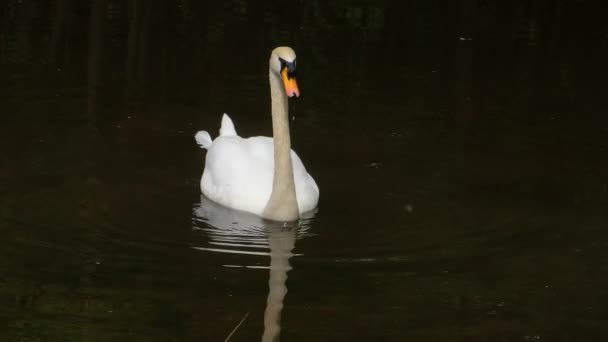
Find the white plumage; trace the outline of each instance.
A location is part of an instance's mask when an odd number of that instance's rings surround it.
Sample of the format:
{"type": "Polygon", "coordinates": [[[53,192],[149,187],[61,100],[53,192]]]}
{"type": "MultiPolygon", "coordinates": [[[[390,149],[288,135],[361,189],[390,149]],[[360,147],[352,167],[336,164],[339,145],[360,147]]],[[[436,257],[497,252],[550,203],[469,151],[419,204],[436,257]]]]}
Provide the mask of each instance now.
{"type": "MultiPolygon", "coordinates": [[[[214,141],[206,131],[199,131],[195,136],[197,143],[203,148],[207,149],[205,167],[200,185],[202,193],[213,201],[228,207],[262,216],[272,192],[274,172],[274,153],[273,138],[260,136],[247,138],[239,137],[228,114],[224,114],[222,120],[219,136],[214,141]]],[[[306,170],[301,160],[292,149],[291,154],[298,209],[300,214],[313,210],[317,205],[319,197],[319,190],[316,183],[306,170]]]]}

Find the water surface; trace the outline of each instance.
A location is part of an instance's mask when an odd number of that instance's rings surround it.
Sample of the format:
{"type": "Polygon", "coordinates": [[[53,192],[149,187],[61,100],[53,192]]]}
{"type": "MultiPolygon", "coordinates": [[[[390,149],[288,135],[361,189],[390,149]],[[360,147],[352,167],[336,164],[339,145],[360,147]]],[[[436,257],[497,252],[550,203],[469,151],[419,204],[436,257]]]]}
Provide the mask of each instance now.
{"type": "Polygon", "coordinates": [[[608,29],[589,2],[514,2],[510,5],[405,1],[292,2],[291,7],[273,2],[235,1],[224,3],[177,1],[139,2],[10,1],[0,10],[0,113],[2,157],[0,168],[0,341],[223,341],[232,333],[230,341],[270,340],[301,341],[598,341],[607,338],[608,232],[608,126],[606,93],[608,29]],[[294,225],[279,226],[217,206],[200,196],[199,184],[205,153],[194,144],[194,132],[204,128],[216,136],[223,111],[231,115],[241,136],[271,134],[266,62],[273,46],[289,44],[298,52],[298,76],[302,97],[291,104],[293,146],[322,190],[318,211],[294,225]]]}

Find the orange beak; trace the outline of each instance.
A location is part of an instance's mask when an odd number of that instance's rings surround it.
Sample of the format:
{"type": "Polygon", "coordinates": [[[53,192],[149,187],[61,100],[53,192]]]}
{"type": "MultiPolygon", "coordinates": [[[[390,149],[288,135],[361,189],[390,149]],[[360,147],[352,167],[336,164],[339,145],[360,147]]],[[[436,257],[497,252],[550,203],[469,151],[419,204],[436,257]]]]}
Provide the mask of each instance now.
{"type": "Polygon", "coordinates": [[[284,83],[286,93],[288,97],[298,97],[300,96],[300,92],[295,77],[289,77],[287,68],[283,68],[282,73],[281,71],[281,76],[284,83]]]}

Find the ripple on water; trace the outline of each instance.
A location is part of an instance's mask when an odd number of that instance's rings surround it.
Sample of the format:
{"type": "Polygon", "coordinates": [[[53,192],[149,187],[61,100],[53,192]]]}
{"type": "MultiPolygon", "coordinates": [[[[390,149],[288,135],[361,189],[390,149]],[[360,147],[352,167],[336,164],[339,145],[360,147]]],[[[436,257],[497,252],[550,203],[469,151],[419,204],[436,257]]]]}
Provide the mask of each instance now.
{"type": "MultiPolygon", "coordinates": [[[[294,254],[290,251],[295,246],[295,241],[311,235],[309,231],[312,215],[300,220],[296,227],[264,220],[254,215],[230,209],[217,204],[201,195],[201,202],[193,208],[193,231],[203,233],[207,240],[201,245],[191,245],[193,249],[209,252],[257,256],[271,256],[271,253],[287,253],[291,256],[298,256],[302,254],[294,254]]],[[[224,263],[224,267],[268,268],[267,266],[251,265],[242,266],[224,263]]]]}

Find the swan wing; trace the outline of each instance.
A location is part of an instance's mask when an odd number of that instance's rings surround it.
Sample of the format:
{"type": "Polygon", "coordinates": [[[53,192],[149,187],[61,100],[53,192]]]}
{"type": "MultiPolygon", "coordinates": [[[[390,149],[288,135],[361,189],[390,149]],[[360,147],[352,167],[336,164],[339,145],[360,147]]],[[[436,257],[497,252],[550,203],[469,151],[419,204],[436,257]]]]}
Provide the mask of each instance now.
{"type": "Polygon", "coordinates": [[[293,169],[296,192],[296,196],[298,204],[298,207],[300,214],[311,211],[316,208],[319,198],[319,189],[314,179],[307,171],[304,165],[296,152],[292,150],[291,152],[293,169]]]}
{"type": "Polygon", "coordinates": [[[201,190],[210,199],[228,207],[261,215],[270,197],[274,170],[272,138],[258,137],[246,139],[236,136],[220,136],[213,143],[207,154],[205,168],[201,182],[201,190]]]}
{"type": "MultiPolygon", "coordinates": [[[[274,172],[274,152],[273,139],[268,137],[253,137],[245,139],[237,136],[219,136],[213,143],[207,154],[205,168],[201,182],[201,190],[208,198],[225,206],[259,215],[263,213],[272,191],[274,172]]],[[[316,206],[319,196],[319,190],[314,180],[308,173],[298,155],[292,149],[292,159],[299,213],[303,213],[313,210],[316,206]]]]}

